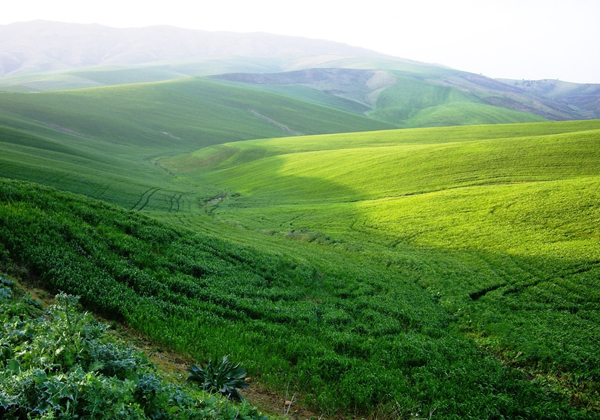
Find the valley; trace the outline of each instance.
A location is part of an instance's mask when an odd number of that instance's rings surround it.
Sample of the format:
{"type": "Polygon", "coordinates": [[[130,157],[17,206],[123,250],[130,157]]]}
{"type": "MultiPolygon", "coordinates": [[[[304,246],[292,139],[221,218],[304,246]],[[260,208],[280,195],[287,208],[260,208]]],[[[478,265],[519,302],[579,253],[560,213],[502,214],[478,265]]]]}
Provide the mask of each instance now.
{"type": "Polygon", "coordinates": [[[596,419],[600,410],[600,206],[600,116],[595,109],[595,87],[516,83],[388,57],[330,45],[318,54],[280,54],[277,59],[205,56],[200,60],[129,63],[16,74],[0,78],[0,273],[54,292],[77,294],[86,309],[135,331],[157,345],[191,360],[228,356],[244,365],[255,382],[283,400],[293,394],[296,403],[325,418],[556,419],[596,419]]]}

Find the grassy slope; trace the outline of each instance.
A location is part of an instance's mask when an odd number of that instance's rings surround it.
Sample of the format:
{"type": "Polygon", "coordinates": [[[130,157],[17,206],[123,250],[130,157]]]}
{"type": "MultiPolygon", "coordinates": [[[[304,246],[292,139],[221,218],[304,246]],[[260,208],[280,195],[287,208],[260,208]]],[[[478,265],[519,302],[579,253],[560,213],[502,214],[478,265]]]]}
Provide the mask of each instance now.
{"type": "Polygon", "coordinates": [[[197,148],[226,141],[271,137],[287,135],[282,129],[249,112],[253,110],[294,130],[307,134],[358,131],[392,127],[356,115],[292,99],[279,95],[231,86],[205,79],[198,78],[150,84],[117,86],[73,91],[27,94],[7,93],[0,95],[0,103],[10,117],[33,120],[62,126],[92,138],[112,143],[175,151],[197,148]]]}
{"type": "Polygon", "coordinates": [[[321,90],[315,88],[299,85],[262,85],[242,84],[245,86],[282,94],[291,97],[306,101],[315,103],[337,109],[362,115],[368,112],[370,108],[358,102],[326,93],[321,90]]]}
{"type": "Polygon", "coordinates": [[[0,103],[5,112],[0,118],[0,149],[2,153],[0,175],[43,183],[108,201],[129,209],[153,208],[174,211],[191,205],[197,194],[202,195],[202,188],[186,185],[160,167],[157,156],[182,153],[204,146],[229,141],[279,136],[289,133],[248,111],[254,110],[293,129],[307,133],[370,129],[387,126],[359,116],[273,94],[224,85],[201,79],[188,79],[183,81],[37,94],[4,93],[0,95],[0,103]]]}
{"type": "Polygon", "coordinates": [[[271,74],[243,75],[235,74],[221,77],[244,82],[243,86],[251,86],[257,89],[280,92],[286,95],[353,112],[364,113],[372,118],[406,127],[418,127],[531,122],[546,121],[543,117],[530,113],[545,110],[542,104],[525,95],[509,92],[516,89],[482,77],[475,83],[468,80],[468,74],[438,68],[433,71],[424,67],[416,74],[410,71],[361,71],[346,69],[313,69],[309,71],[271,74]],[[506,109],[521,104],[520,111],[506,109]],[[335,71],[336,77],[330,77],[335,71]],[[521,112],[526,109],[530,112],[521,112]]]}
{"type": "MultiPolygon", "coordinates": [[[[264,307],[264,331],[254,331],[246,337],[253,346],[235,350],[258,370],[287,369],[303,391],[324,396],[312,403],[323,409],[366,409],[383,397],[377,383],[425,394],[424,400],[411,394],[409,401],[431,407],[435,402],[460,400],[455,407],[444,406],[449,418],[467,409],[479,418],[493,415],[484,410],[545,412],[541,407],[531,408],[531,393],[501,403],[512,380],[498,372],[497,390],[474,402],[479,388],[497,368],[490,359],[481,366],[449,357],[444,347],[467,359],[480,357],[455,329],[438,338],[439,322],[450,322],[443,311],[449,311],[467,332],[514,363],[552,375],[585,405],[593,407],[598,378],[597,349],[591,337],[597,336],[596,277],[597,248],[590,204],[595,196],[597,122],[412,130],[266,140],[221,145],[160,164],[178,173],[176,178],[144,158],[179,153],[196,146],[251,137],[276,128],[262,121],[248,121],[244,89],[239,96],[210,96],[214,112],[201,128],[166,119],[155,109],[159,99],[183,98],[184,105],[197,104],[199,93],[222,93],[217,84],[201,81],[151,84],[152,95],[139,95],[138,86],[38,95],[2,95],[11,113],[2,117],[5,125],[3,170],[11,177],[19,170],[23,177],[78,191],[73,185],[99,191],[91,194],[138,211],[155,187],[166,190],[161,200],[148,200],[157,217],[294,257],[310,275],[294,275],[283,283],[299,287],[285,311],[294,314],[284,320],[293,330],[293,341],[306,343],[319,354],[319,362],[289,346],[290,331],[278,328],[280,307],[259,299],[251,305],[234,308],[246,315],[230,315],[231,303],[245,296],[218,296],[232,286],[216,286],[217,302],[232,319],[253,315],[256,307],[264,307]],[[340,335],[318,325],[305,328],[305,298],[312,293],[331,319],[344,325],[340,335]],[[365,338],[375,334],[382,339],[407,328],[392,319],[408,319],[410,341],[368,343],[365,338]],[[353,400],[342,400],[324,391],[349,368],[351,373],[340,385],[353,400]],[[559,223],[577,188],[582,197],[569,225],[559,223]],[[439,389],[441,372],[452,364],[456,381],[445,390],[439,389]],[[386,312],[409,294],[410,315],[386,312]],[[187,206],[171,213],[175,194],[192,194],[187,206]],[[119,189],[98,190],[99,182],[116,176],[119,189]],[[379,373],[361,386],[365,393],[356,394],[356,380],[365,381],[365,369],[379,373]],[[268,339],[258,361],[255,342],[275,333],[277,340],[268,339]],[[42,123],[61,125],[88,137],[73,136],[42,123]],[[411,357],[394,359],[394,366],[379,362],[390,357],[382,350],[411,357]],[[208,198],[220,195],[223,199],[197,207],[198,195],[208,198]],[[426,368],[414,370],[420,363],[419,348],[427,348],[426,368]],[[544,226],[539,204],[557,222],[544,226]],[[318,367],[334,360],[336,371],[327,373],[318,367]],[[231,117],[243,121],[223,128],[223,117],[231,117]],[[397,368],[401,384],[383,374],[397,368]],[[480,174],[471,167],[477,161],[486,171],[480,174]],[[209,142],[198,138],[198,133],[211,134],[209,142]],[[458,374],[461,369],[472,372],[470,379],[458,374]],[[367,355],[360,352],[372,347],[381,349],[367,355]],[[228,197],[222,192],[241,193],[240,197],[228,197]],[[510,230],[500,229],[495,216],[510,230]],[[94,125],[91,113],[102,116],[94,125]],[[467,380],[469,391],[458,391],[467,380]],[[171,130],[187,130],[189,137],[171,130]],[[82,96],[90,108],[81,108],[82,96]],[[375,304],[388,298],[390,305],[375,304]],[[181,139],[165,136],[161,129],[181,139]],[[591,392],[577,389],[582,384],[591,392]],[[516,204],[525,203],[526,212],[516,204]]],[[[336,130],[352,117],[327,110],[318,125],[282,105],[277,101],[256,103],[260,112],[288,125],[336,130]]],[[[165,342],[189,352],[193,343],[183,340],[186,324],[173,320],[179,326],[165,342]]],[[[227,321],[214,339],[226,348],[237,345],[235,334],[226,333],[234,324],[227,321]]],[[[163,315],[153,316],[153,324],[139,314],[130,318],[140,328],[157,328],[163,315]]],[[[266,374],[265,380],[281,386],[280,380],[266,374]]],[[[8,221],[19,212],[13,209],[5,213],[8,221]]],[[[176,284],[176,294],[188,293],[176,284]]],[[[136,269],[144,270],[144,259],[136,269]]]]}
{"type": "Polygon", "coordinates": [[[600,366],[596,337],[600,334],[598,313],[600,258],[597,205],[600,182],[599,121],[396,131],[247,142],[208,149],[167,164],[188,179],[241,195],[223,201],[209,211],[213,218],[245,230],[332,246],[340,252],[367,254],[430,291],[481,343],[517,365],[564,378],[562,386],[580,387],[579,382],[597,383],[600,366]]]}
{"type": "Polygon", "coordinates": [[[159,167],[148,160],[131,158],[132,148],[83,139],[66,133],[56,135],[49,127],[40,126],[31,128],[47,135],[35,135],[22,130],[17,130],[0,126],[0,172],[3,176],[36,182],[83,194],[119,205],[125,208],[141,210],[147,198],[152,200],[152,205],[168,211],[175,205],[178,209],[190,205],[191,198],[189,189],[184,185],[178,185],[175,178],[159,167]]]}
{"type": "Polygon", "coordinates": [[[455,87],[445,86],[423,81],[413,77],[397,74],[398,82],[393,86],[384,90],[379,96],[375,109],[368,115],[380,120],[398,124],[404,127],[418,127],[481,124],[511,123],[544,121],[544,118],[531,114],[506,109],[485,104],[477,97],[455,87]]]}
{"type": "Polygon", "coordinates": [[[35,299],[2,273],[0,277],[0,323],[2,330],[2,350],[0,357],[0,417],[5,420],[16,420],[26,418],[91,418],[98,420],[121,418],[145,420],[160,418],[164,420],[216,419],[265,420],[268,418],[246,403],[239,406],[199,390],[198,386],[174,382],[172,375],[169,379],[148,360],[148,355],[133,350],[132,343],[119,340],[109,332],[109,325],[101,323],[90,313],[81,313],[76,297],[60,293],[45,311],[41,301],[35,299]]]}
{"type": "MultiPolygon", "coordinates": [[[[588,114],[577,114],[565,107],[559,111],[556,103],[544,104],[544,100],[525,94],[512,92],[510,87],[489,79],[445,68],[428,66],[416,63],[381,59],[336,59],[320,56],[306,62],[294,57],[286,57],[279,60],[226,58],[210,59],[199,62],[177,62],[127,67],[99,67],[58,73],[27,75],[6,78],[0,81],[0,90],[27,91],[40,91],[152,82],[184,78],[190,76],[217,74],[245,71],[260,73],[321,66],[354,69],[386,69],[399,79],[396,85],[384,90],[369,116],[376,119],[404,127],[416,127],[527,122],[544,121],[534,113],[553,119],[567,119],[588,114]]],[[[260,85],[259,89],[278,92],[287,96],[345,111],[362,114],[368,112],[369,108],[355,102],[330,94],[329,90],[337,91],[336,87],[329,89],[324,86],[309,86],[317,89],[309,89],[305,86],[282,86],[260,85]]],[[[377,97],[378,92],[372,94],[377,97]]]]}
{"type": "Polygon", "coordinates": [[[198,358],[228,354],[248,367],[250,374],[283,394],[284,390],[298,392],[299,398],[326,414],[379,412],[383,417],[414,418],[414,413],[434,413],[446,419],[509,417],[529,419],[573,418],[590,420],[594,414],[568,407],[564,399],[477,349],[456,327],[452,316],[409,276],[401,276],[358,254],[352,256],[328,247],[313,248],[297,241],[296,249],[317,256],[327,264],[309,262],[238,246],[218,238],[173,227],[104,203],[47,188],[13,181],[0,180],[0,269],[31,273],[48,288],[80,294],[86,307],[126,323],[164,345],[198,358]]]}

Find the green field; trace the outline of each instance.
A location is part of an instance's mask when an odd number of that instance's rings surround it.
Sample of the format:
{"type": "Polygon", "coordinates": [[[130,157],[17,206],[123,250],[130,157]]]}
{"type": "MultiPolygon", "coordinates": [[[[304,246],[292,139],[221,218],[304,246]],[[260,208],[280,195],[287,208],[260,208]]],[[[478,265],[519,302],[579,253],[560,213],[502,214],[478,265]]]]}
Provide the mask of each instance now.
{"type": "Polygon", "coordinates": [[[33,94],[13,93],[0,94],[0,105],[5,112],[0,117],[0,150],[2,154],[0,176],[33,181],[102,199],[129,209],[141,210],[147,201],[155,208],[169,210],[190,206],[195,196],[203,193],[195,186],[189,186],[163,168],[158,159],[166,155],[176,155],[210,145],[224,142],[294,134],[280,127],[307,134],[380,129],[392,126],[356,115],[274,94],[230,86],[204,79],[186,79],[181,81],[33,94]]]}
{"type": "Polygon", "coordinates": [[[512,110],[487,104],[477,95],[463,88],[428,82],[398,73],[396,84],[384,90],[378,98],[374,109],[368,115],[376,119],[397,124],[403,127],[421,127],[508,123],[531,122],[538,122],[546,120],[536,115],[512,110]]]}
{"type": "MultiPolygon", "coordinates": [[[[328,416],[378,414],[384,417],[409,418],[413,413],[447,419],[480,418],[597,418],[600,407],[599,247],[600,121],[493,125],[377,131],[393,126],[319,104],[298,99],[315,93],[299,88],[295,98],[198,78],[178,81],[32,94],[1,93],[0,144],[0,190],[0,268],[34,278],[51,290],[80,294],[85,307],[125,323],[164,346],[195,357],[230,355],[246,365],[251,375],[280,395],[292,389],[303,403],[328,416]],[[296,136],[282,129],[282,125],[307,136],[296,136]],[[57,190],[8,178],[52,186],[57,190]]],[[[451,112],[467,112],[470,104],[451,112]]]]}
{"type": "Polygon", "coordinates": [[[597,355],[599,279],[600,249],[597,244],[598,201],[600,124],[596,121],[393,131],[296,139],[264,140],[217,146],[164,163],[189,181],[215,186],[231,196],[207,211],[212,219],[251,232],[313,243],[314,247],[367,256],[383,264],[402,278],[409,278],[429,292],[479,344],[517,366],[564,379],[564,386],[597,381],[600,363],[597,355]]]}

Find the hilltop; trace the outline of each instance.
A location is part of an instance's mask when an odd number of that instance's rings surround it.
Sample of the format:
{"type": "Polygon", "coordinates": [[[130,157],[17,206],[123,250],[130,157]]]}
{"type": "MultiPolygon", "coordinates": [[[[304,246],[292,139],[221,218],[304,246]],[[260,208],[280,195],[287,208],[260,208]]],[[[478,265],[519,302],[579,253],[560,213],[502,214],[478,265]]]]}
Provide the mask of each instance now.
{"type": "Polygon", "coordinates": [[[486,76],[386,55],[373,51],[328,41],[255,33],[245,34],[191,30],[164,26],[123,29],[94,25],[70,24],[42,21],[35,21],[0,26],[0,89],[25,92],[51,91],[154,82],[201,76],[208,76],[359,114],[400,127],[418,127],[600,118],[598,103],[598,85],[560,84],[560,89],[533,88],[531,84],[491,79],[486,76]]]}
{"type": "Polygon", "coordinates": [[[93,66],[132,65],[181,60],[191,61],[210,58],[245,57],[263,58],[265,70],[278,71],[292,62],[322,57],[323,61],[329,57],[391,57],[368,50],[330,41],[257,33],[212,32],[164,26],[122,29],[93,24],[73,24],[45,21],[34,21],[0,26],[0,50],[4,52],[0,57],[0,76],[14,75],[30,72],[65,70],[93,66]]]}

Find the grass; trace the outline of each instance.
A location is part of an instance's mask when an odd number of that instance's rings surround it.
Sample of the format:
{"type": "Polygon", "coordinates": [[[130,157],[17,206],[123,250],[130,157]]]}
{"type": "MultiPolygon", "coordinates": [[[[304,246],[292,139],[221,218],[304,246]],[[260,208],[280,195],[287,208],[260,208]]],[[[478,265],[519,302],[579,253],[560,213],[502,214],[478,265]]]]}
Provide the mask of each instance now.
{"type": "Polygon", "coordinates": [[[290,135],[286,131],[248,111],[255,111],[293,130],[306,134],[342,132],[392,128],[389,124],[376,122],[356,115],[270,93],[232,86],[202,78],[193,78],[166,82],[117,86],[70,91],[31,94],[5,93],[0,96],[0,101],[9,118],[34,120],[40,123],[48,123],[69,129],[88,137],[109,143],[140,147],[144,149],[152,148],[177,153],[223,142],[290,135]]]}
{"type": "Polygon", "coordinates": [[[162,376],[144,354],[127,347],[108,333],[109,326],[99,322],[89,313],[81,313],[75,297],[64,294],[57,295],[54,304],[44,312],[40,303],[24,292],[3,274],[0,278],[0,318],[2,325],[0,364],[0,414],[3,419],[40,418],[68,419],[77,418],[112,419],[117,418],[140,419],[178,419],[233,418],[263,420],[268,419],[246,403],[239,406],[230,406],[229,402],[180,384],[171,383],[162,376]]]}
{"type": "Polygon", "coordinates": [[[333,95],[326,93],[316,88],[299,85],[260,85],[242,84],[245,86],[277,93],[296,98],[304,101],[311,102],[337,109],[362,115],[366,114],[371,108],[356,101],[333,95]]]}
{"type": "Polygon", "coordinates": [[[123,321],[160,344],[200,359],[228,354],[245,365],[251,376],[277,390],[294,389],[304,403],[324,413],[366,413],[390,405],[406,410],[401,418],[411,418],[408,410],[437,413],[447,419],[511,417],[516,418],[593,418],[593,414],[567,406],[564,398],[499,362],[496,358],[474,346],[448,312],[410,276],[402,276],[358,254],[352,259],[326,246],[321,253],[327,264],[313,263],[261,251],[163,223],[100,202],[51,189],[13,181],[1,181],[0,254],[4,270],[30,273],[49,289],[78,292],[85,306],[113,319],[123,321]]]}
{"type": "Polygon", "coordinates": [[[295,389],[304,403],[324,413],[360,415],[395,406],[436,413],[443,418],[594,418],[599,410],[598,305],[598,187],[600,122],[588,121],[396,130],[240,141],[247,139],[283,135],[280,128],[248,112],[248,107],[302,133],[368,130],[373,122],[348,113],[200,79],[42,94],[1,94],[0,100],[7,111],[0,119],[1,175],[45,184],[104,200],[120,207],[32,184],[3,180],[0,189],[0,259],[7,268],[27,271],[49,288],[79,294],[87,307],[126,323],[168,347],[195,357],[233,355],[260,381],[275,390],[295,389]]]}
{"type": "Polygon", "coordinates": [[[437,84],[407,75],[396,73],[397,81],[395,85],[384,90],[379,96],[374,110],[368,114],[370,117],[409,128],[418,127],[511,123],[530,122],[542,122],[544,118],[528,113],[511,110],[486,104],[478,97],[476,92],[469,92],[451,85],[437,84]]]}
{"type": "Polygon", "coordinates": [[[239,227],[239,235],[255,232],[312,244],[315,249],[329,248],[370,257],[386,266],[400,278],[410,278],[438,299],[439,305],[456,317],[461,328],[481,345],[512,364],[556,381],[575,392],[574,400],[598,398],[576,394],[586,386],[596,390],[600,363],[597,357],[598,313],[599,233],[596,225],[599,178],[598,121],[398,131],[306,138],[301,142],[290,139],[255,141],[203,150],[190,156],[172,160],[173,169],[189,179],[239,194],[210,209],[212,219],[239,227]]]}
{"type": "Polygon", "coordinates": [[[259,137],[292,135],[265,119],[269,118],[289,127],[306,133],[369,129],[387,126],[356,115],[271,94],[230,86],[202,79],[188,79],[173,82],[34,94],[8,93],[0,94],[0,102],[6,111],[0,118],[0,149],[2,153],[0,175],[43,183],[108,201],[129,209],[145,209],[180,210],[196,201],[198,194],[203,195],[203,189],[185,184],[161,167],[157,157],[188,152],[207,145],[259,137]],[[256,116],[251,110],[261,114],[266,118],[256,116]]]}

